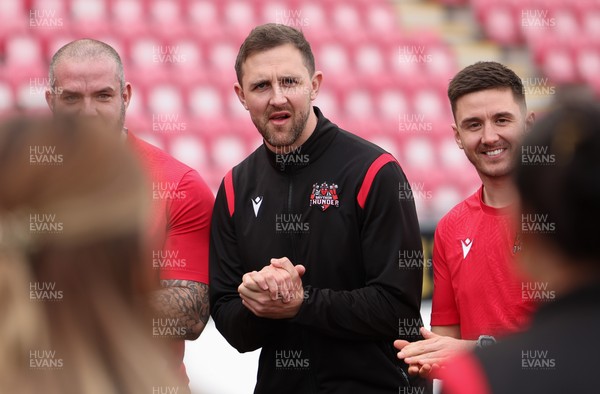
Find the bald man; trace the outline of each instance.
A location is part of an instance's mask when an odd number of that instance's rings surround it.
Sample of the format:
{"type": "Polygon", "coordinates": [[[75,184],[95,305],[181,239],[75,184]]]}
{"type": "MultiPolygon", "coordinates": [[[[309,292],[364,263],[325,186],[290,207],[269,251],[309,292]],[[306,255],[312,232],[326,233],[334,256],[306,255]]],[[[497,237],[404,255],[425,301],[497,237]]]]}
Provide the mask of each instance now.
{"type": "Polygon", "coordinates": [[[213,194],[196,171],[175,159],[163,151],[139,139],[125,127],[126,111],[132,96],[132,85],[124,80],[123,66],[119,55],[112,47],[102,42],[90,39],[84,39],[71,42],[60,48],[52,58],[49,70],[50,87],[46,92],[46,100],[53,114],[91,117],[100,120],[107,126],[107,132],[121,133],[138,156],[153,186],[148,196],[152,201],[152,212],[148,235],[152,245],[148,255],[153,258],[149,262],[160,280],[161,288],[150,297],[154,308],[151,331],[156,338],[167,338],[174,341],[176,349],[176,361],[180,364],[186,385],[188,381],[183,362],[184,340],[195,340],[203,330],[209,318],[208,279],[208,257],[209,227],[214,199],[213,194]]]}

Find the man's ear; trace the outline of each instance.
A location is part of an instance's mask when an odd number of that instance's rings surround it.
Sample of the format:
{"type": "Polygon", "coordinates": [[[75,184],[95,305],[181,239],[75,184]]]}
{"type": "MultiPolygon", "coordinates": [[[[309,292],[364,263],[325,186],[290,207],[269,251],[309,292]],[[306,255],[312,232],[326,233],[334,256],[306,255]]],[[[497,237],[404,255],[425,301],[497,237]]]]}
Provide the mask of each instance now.
{"type": "Polygon", "coordinates": [[[49,108],[53,113],[54,110],[54,102],[55,98],[52,92],[50,90],[54,88],[49,88],[45,90],[45,99],[47,104],[49,108]]]}
{"type": "Polygon", "coordinates": [[[323,77],[323,73],[320,71],[315,71],[315,72],[311,80],[311,92],[310,97],[311,101],[316,99],[318,95],[319,91],[322,81],[323,77]]]}
{"type": "Polygon", "coordinates": [[[528,131],[532,128],[535,121],[535,116],[534,112],[530,112],[526,118],[526,122],[525,120],[526,126],[526,130],[528,131]]]}
{"type": "Polygon", "coordinates": [[[123,87],[122,98],[126,109],[127,109],[130,103],[132,95],[132,87],[130,83],[126,81],[124,88],[123,87]]]}
{"type": "Polygon", "coordinates": [[[451,126],[453,130],[454,134],[454,138],[456,143],[460,149],[464,149],[463,146],[462,140],[461,140],[458,128],[457,128],[456,124],[452,124],[451,126]]]}
{"type": "Polygon", "coordinates": [[[243,89],[240,84],[236,82],[234,85],[234,90],[240,102],[244,107],[247,111],[248,109],[248,107],[246,103],[245,96],[243,89]]]}

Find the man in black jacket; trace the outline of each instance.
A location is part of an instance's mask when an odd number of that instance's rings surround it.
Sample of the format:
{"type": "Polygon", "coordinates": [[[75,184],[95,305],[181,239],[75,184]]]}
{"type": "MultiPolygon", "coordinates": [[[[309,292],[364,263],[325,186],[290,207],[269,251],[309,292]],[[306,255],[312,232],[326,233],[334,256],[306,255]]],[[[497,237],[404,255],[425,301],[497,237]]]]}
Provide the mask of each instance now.
{"type": "MultiPolygon", "coordinates": [[[[422,281],[422,252],[419,227],[413,200],[405,198],[408,182],[396,160],[380,148],[339,128],[310,103],[317,97],[322,78],[321,72],[316,71],[310,46],[300,31],[283,25],[267,24],[254,29],[241,46],[236,62],[236,93],[264,139],[264,144],[226,175],[219,190],[213,215],[210,255],[211,296],[212,316],[220,332],[240,353],[262,348],[255,393],[424,393],[426,382],[408,377],[404,364],[397,358],[392,344],[400,329],[419,324],[422,281]],[[406,256],[414,256],[414,264],[406,264],[406,256]]],[[[404,337],[415,340],[416,328],[404,332],[404,337]]]]}

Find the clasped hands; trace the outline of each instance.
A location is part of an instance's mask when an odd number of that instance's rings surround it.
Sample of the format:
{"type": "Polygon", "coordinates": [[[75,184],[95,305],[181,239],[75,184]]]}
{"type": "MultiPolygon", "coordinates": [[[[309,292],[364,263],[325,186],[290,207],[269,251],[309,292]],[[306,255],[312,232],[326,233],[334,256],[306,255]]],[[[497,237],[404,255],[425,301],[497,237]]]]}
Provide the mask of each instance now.
{"type": "Polygon", "coordinates": [[[295,265],[286,257],[281,258],[274,258],[270,260],[270,265],[265,266],[261,271],[253,271],[243,275],[242,282],[238,288],[238,292],[242,300],[243,305],[258,317],[277,319],[292,318],[297,314],[304,300],[304,291],[301,278],[306,268],[302,265],[295,265]]]}

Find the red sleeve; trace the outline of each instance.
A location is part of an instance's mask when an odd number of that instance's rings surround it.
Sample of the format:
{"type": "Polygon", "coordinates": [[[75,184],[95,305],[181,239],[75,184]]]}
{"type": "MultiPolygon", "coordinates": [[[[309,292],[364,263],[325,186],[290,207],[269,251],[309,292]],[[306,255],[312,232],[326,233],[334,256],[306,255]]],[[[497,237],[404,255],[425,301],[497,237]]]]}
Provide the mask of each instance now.
{"type": "Polygon", "coordinates": [[[167,232],[164,250],[176,253],[177,264],[171,267],[161,269],[160,279],[168,279],[189,280],[209,284],[208,261],[210,226],[214,197],[209,188],[196,171],[188,171],[178,183],[177,194],[180,198],[169,200],[167,232]]]}
{"type": "Polygon", "coordinates": [[[434,284],[434,288],[432,302],[431,326],[444,326],[460,324],[460,318],[456,304],[454,291],[452,283],[452,279],[446,258],[445,248],[446,232],[445,222],[442,218],[436,229],[434,237],[433,254],[434,284]]]}
{"type": "Polygon", "coordinates": [[[481,366],[475,357],[470,354],[465,354],[455,358],[449,363],[447,367],[441,370],[442,390],[442,394],[490,394],[491,391],[484,372],[481,366]]]}

